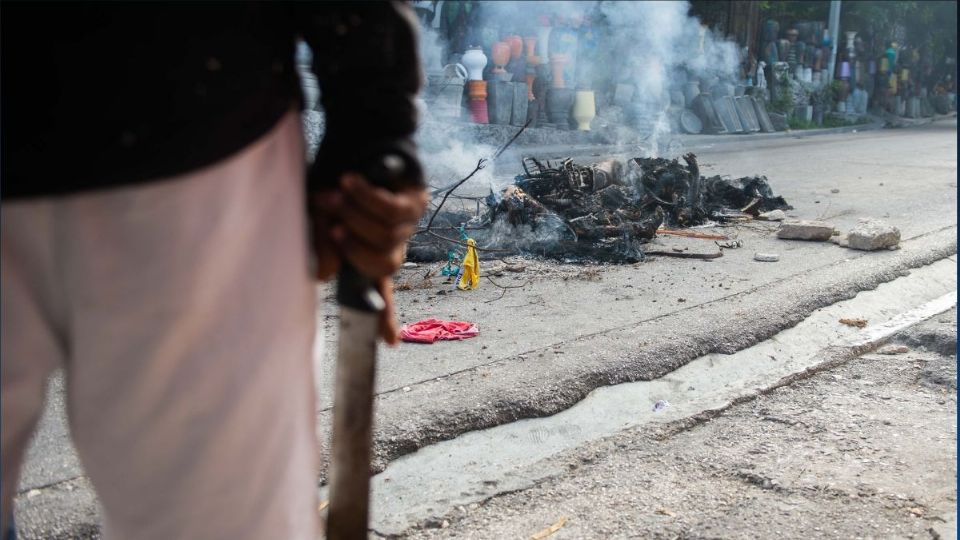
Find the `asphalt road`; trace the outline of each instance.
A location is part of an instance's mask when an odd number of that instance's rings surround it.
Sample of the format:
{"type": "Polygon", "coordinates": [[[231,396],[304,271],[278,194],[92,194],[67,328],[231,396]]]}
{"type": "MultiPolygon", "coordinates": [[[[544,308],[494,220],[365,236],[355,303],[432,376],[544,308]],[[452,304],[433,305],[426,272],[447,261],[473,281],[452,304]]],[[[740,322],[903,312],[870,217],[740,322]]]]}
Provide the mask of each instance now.
{"type": "MultiPolygon", "coordinates": [[[[501,285],[522,287],[504,291],[485,279],[477,292],[456,292],[436,278],[423,280],[424,268],[403,271],[397,280],[399,314],[403,323],[430,317],[465,319],[479,324],[481,336],[468,341],[427,346],[407,345],[383,351],[378,383],[377,468],[420,447],[470,431],[529,417],[544,416],[568,408],[599,386],[635,380],[655,379],[706,353],[736,351],[767,338],[805,318],[814,311],[956,252],[957,179],[956,119],[916,128],[777,139],[697,148],[703,174],[766,175],[774,189],[794,206],[793,217],[826,219],[843,231],[865,216],[883,218],[900,228],[905,242],[899,252],[859,253],[829,244],[777,241],[769,225],[755,224],[714,230],[744,240],[744,247],[712,262],[660,258],[629,266],[588,266],[516,259],[526,270],[497,279],[501,285]],[[780,253],[779,263],[757,263],[751,258],[755,251],[780,253]]],[[[81,469],[70,448],[56,390],[23,473],[19,506],[27,539],[84,536],[96,519],[96,508],[81,469]]],[[[318,422],[322,430],[329,425],[336,318],[328,290],[320,288],[323,353],[318,355],[322,383],[318,422]]],[[[664,237],[658,240],[662,247],[715,252],[712,242],[664,237]]],[[[501,165],[498,176],[515,173],[501,165]]],[[[482,268],[495,262],[481,258],[482,268]]]]}
{"type": "MultiPolygon", "coordinates": [[[[851,251],[832,244],[776,240],[774,226],[759,223],[713,230],[743,240],[744,246],[710,262],[658,258],[638,265],[590,267],[524,260],[525,272],[494,278],[502,285],[523,287],[504,291],[485,279],[477,291],[457,292],[437,278],[423,279],[426,268],[404,271],[396,281],[406,289],[397,294],[400,319],[406,323],[431,317],[476,321],[482,334],[473,340],[427,346],[409,345],[383,350],[378,380],[380,411],[377,449],[380,467],[396,456],[467,431],[527,417],[548,415],[571,406],[596,386],[658,377],[705,353],[737,350],[766,338],[804,318],[814,310],[956,252],[957,179],[956,174],[956,119],[919,128],[767,140],[747,148],[732,144],[699,153],[703,174],[766,175],[772,186],[794,206],[791,217],[826,220],[846,231],[864,217],[880,217],[899,227],[904,239],[902,251],[875,253],[851,251]],[[779,263],[754,262],[754,252],[780,253],[779,263]]],[[[330,382],[336,338],[336,309],[326,292],[323,380],[330,382]]],[[[659,248],[707,252],[717,251],[713,242],[661,236],[659,248]]],[[[320,428],[328,426],[332,393],[321,389],[320,428]]]]}

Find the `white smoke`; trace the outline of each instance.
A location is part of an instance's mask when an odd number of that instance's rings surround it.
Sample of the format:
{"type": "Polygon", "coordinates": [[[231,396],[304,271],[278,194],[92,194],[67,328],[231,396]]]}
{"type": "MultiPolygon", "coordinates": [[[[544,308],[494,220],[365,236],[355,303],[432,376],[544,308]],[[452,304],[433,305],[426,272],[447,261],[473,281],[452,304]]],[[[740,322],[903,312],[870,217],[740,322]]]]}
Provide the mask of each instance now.
{"type": "MultiPolygon", "coordinates": [[[[469,143],[454,139],[447,142],[446,146],[441,149],[422,153],[427,183],[434,188],[438,188],[448,185],[461,179],[474,170],[480,160],[485,159],[489,160],[496,152],[496,148],[485,145],[469,143]]],[[[492,164],[488,164],[468,181],[467,189],[458,189],[457,193],[469,192],[474,195],[485,194],[489,186],[495,182],[492,164]]]]}
{"type": "MultiPolygon", "coordinates": [[[[715,82],[736,83],[739,59],[736,45],[717,36],[689,14],[690,4],[685,1],[521,1],[482,1],[482,16],[473,29],[478,36],[490,30],[501,35],[517,33],[525,37],[538,35],[539,17],[543,15],[575,25],[585,17],[591,18],[598,48],[595,58],[582,57],[577,59],[578,84],[582,73],[594,75],[594,81],[605,78],[610,82],[607,86],[596,88],[600,124],[609,126],[620,144],[638,144],[637,137],[625,134],[639,132],[646,154],[653,154],[668,141],[672,130],[667,111],[671,101],[671,92],[683,91],[683,83],[690,79],[703,81],[700,90],[707,93],[715,82]],[[617,84],[632,87],[633,98],[622,112],[611,105],[617,84]],[[619,128],[625,122],[632,127],[632,131],[619,128]]],[[[439,70],[448,59],[441,57],[444,52],[434,24],[429,28],[421,28],[421,52],[426,70],[439,70]]]]}
{"type": "Polygon", "coordinates": [[[431,27],[425,27],[421,26],[419,37],[419,51],[422,67],[428,73],[442,69],[444,62],[442,56],[443,52],[438,31],[431,27]]]}
{"type": "Polygon", "coordinates": [[[679,80],[673,78],[682,73],[686,76],[704,80],[714,77],[731,82],[735,79],[739,61],[736,46],[731,42],[719,40],[694,17],[690,17],[688,2],[666,1],[640,1],[636,2],[601,2],[600,9],[611,24],[612,48],[617,56],[624,59],[623,68],[627,77],[635,85],[634,114],[652,119],[653,123],[651,136],[647,142],[649,154],[656,155],[664,137],[670,134],[671,127],[666,114],[670,101],[669,91],[682,90],[679,80]]]}

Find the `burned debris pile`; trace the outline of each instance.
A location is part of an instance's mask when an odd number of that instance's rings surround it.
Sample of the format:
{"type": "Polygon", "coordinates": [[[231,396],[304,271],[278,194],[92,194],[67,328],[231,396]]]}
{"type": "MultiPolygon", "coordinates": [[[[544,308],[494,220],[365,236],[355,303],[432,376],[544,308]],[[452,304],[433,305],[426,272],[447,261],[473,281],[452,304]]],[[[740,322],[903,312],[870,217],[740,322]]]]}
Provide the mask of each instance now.
{"type": "Polygon", "coordinates": [[[760,176],[726,179],[720,176],[701,177],[695,154],[686,154],[683,158],[685,164],[678,161],[659,158],[635,158],[631,161],[639,171],[639,179],[633,183],[640,192],[640,206],[646,214],[656,207],[662,207],[666,215],[666,224],[675,227],[686,227],[704,224],[709,221],[723,222],[741,217],[745,214],[755,216],[762,212],[792,209],[783,198],[774,195],[765,177],[760,176]]]}
{"type": "MultiPolygon", "coordinates": [[[[632,263],[644,259],[641,244],[653,238],[660,227],[686,227],[743,218],[772,210],[791,208],[783,198],[774,195],[764,176],[727,179],[717,176],[702,178],[695,154],[689,153],[681,159],[633,158],[625,163],[611,159],[587,166],[566,159],[557,164],[525,158],[523,162],[524,173],[516,177],[514,183],[498,193],[492,191],[485,199],[485,208],[474,217],[462,212],[441,213],[434,222],[448,230],[459,227],[461,238],[468,234],[478,245],[515,253],[527,253],[562,259],[589,259],[632,263]]],[[[442,260],[455,245],[428,231],[422,231],[413,237],[409,253],[411,258],[418,260],[442,260]]]]}

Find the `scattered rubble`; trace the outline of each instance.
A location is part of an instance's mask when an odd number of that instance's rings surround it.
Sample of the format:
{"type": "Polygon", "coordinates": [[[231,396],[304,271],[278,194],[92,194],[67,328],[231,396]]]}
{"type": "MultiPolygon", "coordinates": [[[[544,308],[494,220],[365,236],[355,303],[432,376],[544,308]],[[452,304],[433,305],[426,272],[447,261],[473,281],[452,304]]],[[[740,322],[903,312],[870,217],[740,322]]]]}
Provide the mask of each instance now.
{"type": "Polygon", "coordinates": [[[846,236],[847,246],[852,249],[870,251],[884,249],[894,249],[898,247],[901,237],[899,229],[883,221],[871,218],[860,219],[858,224],[846,236]]]}
{"type": "Polygon", "coordinates": [[[910,352],[909,347],[902,345],[887,345],[877,350],[877,354],[886,355],[895,355],[904,354],[910,352]]]}
{"type": "Polygon", "coordinates": [[[786,213],[782,210],[777,209],[767,212],[760,213],[757,218],[761,220],[772,221],[783,221],[787,218],[786,213]]]}
{"type": "Polygon", "coordinates": [[[860,318],[843,318],[838,321],[842,324],[858,328],[863,328],[867,326],[868,322],[867,320],[860,318]]]}
{"type": "Polygon", "coordinates": [[[786,220],[782,224],[776,236],[781,239],[788,239],[814,241],[825,241],[830,239],[834,233],[834,226],[822,221],[802,220],[786,220]]]}
{"type": "Polygon", "coordinates": [[[722,249],[740,249],[743,245],[743,241],[739,239],[735,240],[731,240],[722,242],[714,242],[718,247],[722,249]]]}
{"type": "Polygon", "coordinates": [[[845,235],[836,235],[831,237],[830,241],[835,244],[841,247],[848,247],[847,236],[845,235]]]}

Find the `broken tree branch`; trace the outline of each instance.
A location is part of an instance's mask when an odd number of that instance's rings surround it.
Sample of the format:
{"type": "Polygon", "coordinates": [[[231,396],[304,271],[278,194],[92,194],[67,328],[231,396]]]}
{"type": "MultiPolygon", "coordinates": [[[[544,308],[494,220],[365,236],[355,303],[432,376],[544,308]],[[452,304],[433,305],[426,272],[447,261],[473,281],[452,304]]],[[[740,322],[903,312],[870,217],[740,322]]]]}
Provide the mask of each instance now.
{"type": "Polygon", "coordinates": [[[730,240],[727,236],[715,234],[705,233],[689,230],[678,230],[674,229],[658,228],[655,233],[659,234],[695,238],[709,240],[730,240]]]}
{"type": "Polygon", "coordinates": [[[691,259],[708,260],[723,257],[722,251],[715,253],[694,253],[654,251],[644,251],[644,256],[660,256],[691,259]]]}
{"type": "Polygon", "coordinates": [[[472,172],[449,188],[441,201],[429,219],[425,229],[428,231],[443,205],[452,192],[476,174],[477,172],[485,167],[488,160],[485,158],[481,158],[472,172]]]}
{"type": "Polygon", "coordinates": [[[531,117],[510,140],[499,149],[495,153],[492,160],[496,160],[524,131],[532,122],[533,118],[531,117]]]}
{"type": "MultiPolygon", "coordinates": [[[[516,134],[496,151],[490,161],[498,159],[503,153],[527,128],[531,123],[533,119],[531,118],[518,130],[516,134]]],[[[449,194],[461,185],[475,173],[484,167],[478,165],[478,168],[476,169],[464,179],[444,187],[434,189],[430,194],[436,194],[442,192],[447,192],[449,194]]],[[[483,158],[480,162],[486,162],[488,158],[483,158]]]]}
{"type": "MultiPolygon", "coordinates": [[[[521,127],[515,135],[505,144],[496,151],[490,160],[496,160],[524,131],[528,127],[532,121],[530,118],[525,125],[521,127]]],[[[474,170],[472,174],[464,179],[444,187],[436,188],[431,191],[431,196],[441,192],[446,192],[450,193],[472,176],[478,170],[474,170]]],[[[483,158],[481,161],[487,161],[487,158],[483,158]]]]}
{"type": "MultiPolygon", "coordinates": [[[[445,241],[457,244],[466,247],[470,247],[467,243],[440,235],[430,230],[424,230],[423,233],[445,241]]],[[[477,251],[484,252],[508,252],[513,251],[510,249],[484,248],[477,246],[473,246],[477,251]]]]}
{"type": "Polygon", "coordinates": [[[499,297],[489,300],[484,301],[484,303],[491,303],[497,301],[501,299],[505,296],[506,290],[507,289],[501,289],[501,293],[499,297]]]}
{"type": "Polygon", "coordinates": [[[484,275],[483,277],[487,278],[489,281],[499,288],[504,289],[516,289],[525,287],[531,283],[529,279],[521,285],[509,286],[499,284],[488,275],[484,275]]]}

